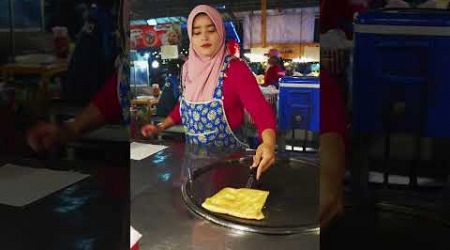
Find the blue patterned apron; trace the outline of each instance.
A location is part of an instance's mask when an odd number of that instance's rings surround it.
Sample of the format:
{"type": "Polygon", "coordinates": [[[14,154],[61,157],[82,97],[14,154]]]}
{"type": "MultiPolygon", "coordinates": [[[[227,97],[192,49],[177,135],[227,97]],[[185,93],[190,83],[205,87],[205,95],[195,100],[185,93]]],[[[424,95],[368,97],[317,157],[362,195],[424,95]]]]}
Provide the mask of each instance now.
{"type": "Polygon", "coordinates": [[[180,103],[180,111],[183,125],[184,125],[186,141],[189,143],[208,146],[225,147],[237,148],[248,147],[248,145],[240,141],[233,132],[227,120],[224,108],[222,88],[224,80],[225,73],[230,61],[234,58],[230,56],[226,56],[219,77],[219,81],[214,91],[214,96],[212,101],[202,102],[191,102],[182,97],[180,103]]]}

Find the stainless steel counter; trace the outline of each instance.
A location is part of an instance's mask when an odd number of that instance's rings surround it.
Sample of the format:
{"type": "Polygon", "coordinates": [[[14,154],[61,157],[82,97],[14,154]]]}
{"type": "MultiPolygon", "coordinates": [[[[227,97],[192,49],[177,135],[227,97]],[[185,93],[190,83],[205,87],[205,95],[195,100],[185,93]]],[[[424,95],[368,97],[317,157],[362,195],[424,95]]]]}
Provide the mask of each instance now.
{"type": "MultiPolygon", "coordinates": [[[[270,235],[234,230],[214,224],[192,214],[183,201],[181,193],[181,185],[188,179],[189,173],[212,163],[226,159],[235,159],[250,154],[245,152],[232,153],[228,152],[197,151],[182,144],[169,145],[168,148],[141,161],[131,161],[130,165],[131,187],[131,225],[137,229],[143,236],[139,242],[140,250],[169,249],[213,249],[250,250],[254,249],[263,250],[281,249],[285,250],[304,249],[310,250],[319,249],[319,231],[301,234],[279,235],[270,235]]],[[[299,185],[306,190],[311,190],[312,193],[318,194],[318,181],[298,181],[299,185]]],[[[312,196],[310,203],[319,203],[312,196]]],[[[318,178],[318,174],[314,176],[304,177],[311,179],[318,178]]]]}

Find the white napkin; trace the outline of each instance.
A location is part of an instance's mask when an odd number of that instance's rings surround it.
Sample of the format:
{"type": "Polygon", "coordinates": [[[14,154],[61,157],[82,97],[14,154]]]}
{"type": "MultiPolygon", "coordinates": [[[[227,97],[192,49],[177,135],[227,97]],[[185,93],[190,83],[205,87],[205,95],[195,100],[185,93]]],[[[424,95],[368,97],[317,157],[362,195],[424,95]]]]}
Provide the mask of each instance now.
{"type": "Polygon", "coordinates": [[[140,233],[131,226],[130,227],[130,249],[137,244],[138,240],[143,236],[140,233]]]}
{"type": "Polygon", "coordinates": [[[27,167],[10,164],[4,164],[0,169],[0,203],[3,204],[20,207],[31,203],[49,195],[57,191],[88,177],[89,175],[68,171],[62,171],[27,167]]]}
{"type": "Polygon", "coordinates": [[[130,145],[130,159],[135,160],[141,160],[150,156],[151,155],[156,153],[168,147],[166,146],[150,144],[146,144],[142,143],[132,142],[130,145]]]}

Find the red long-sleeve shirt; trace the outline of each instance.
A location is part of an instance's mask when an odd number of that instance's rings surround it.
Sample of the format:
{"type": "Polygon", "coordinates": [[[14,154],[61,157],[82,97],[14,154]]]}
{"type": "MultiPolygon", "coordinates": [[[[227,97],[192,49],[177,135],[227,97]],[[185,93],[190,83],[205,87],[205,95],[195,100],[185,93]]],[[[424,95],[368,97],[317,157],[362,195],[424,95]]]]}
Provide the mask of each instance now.
{"type": "Polygon", "coordinates": [[[120,120],[122,116],[121,111],[121,105],[120,107],[117,91],[118,84],[117,77],[116,73],[111,76],[107,81],[98,93],[94,97],[92,100],[92,104],[98,108],[100,112],[103,116],[106,121],[111,122],[116,122],[120,120]]]}
{"type": "Polygon", "coordinates": [[[320,93],[320,134],[331,133],[336,133],[342,136],[344,140],[346,140],[347,130],[347,117],[342,92],[336,81],[336,79],[330,76],[325,70],[321,70],[320,77],[321,84],[320,93]]]}
{"type": "MultiPolygon", "coordinates": [[[[256,79],[249,68],[244,62],[237,60],[231,61],[224,80],[223,87],[223,100],[226,117],[232,129],[238,128],[244,121],[244,109],[248,111],[254,122],[260,136],[265,129],[276,129],[276,123],[274,111],[270,105],[265,99],[257,83],[256,79]]],[[[181,123],[180,105],[178,102],[169,115],[177,125],[181,123]]]]}

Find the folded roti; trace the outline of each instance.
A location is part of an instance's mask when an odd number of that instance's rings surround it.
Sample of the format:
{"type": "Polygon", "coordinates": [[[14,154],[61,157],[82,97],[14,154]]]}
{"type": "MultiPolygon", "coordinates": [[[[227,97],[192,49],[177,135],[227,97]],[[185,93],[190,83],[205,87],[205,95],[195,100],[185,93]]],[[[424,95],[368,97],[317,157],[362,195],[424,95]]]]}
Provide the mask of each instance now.
{"type": "Polygon", "coordinates": [[[213,212],[226,214],[237,217],[247,219],[253,219],[260,220],[264,218],[262,211],[262,209],[269,194],[269,192],[260,190],[246,188],[242,188],[238,189],[226,187],[221,190],[217,193],[203,202],[202,207],[208,210],[213,212]]]}

